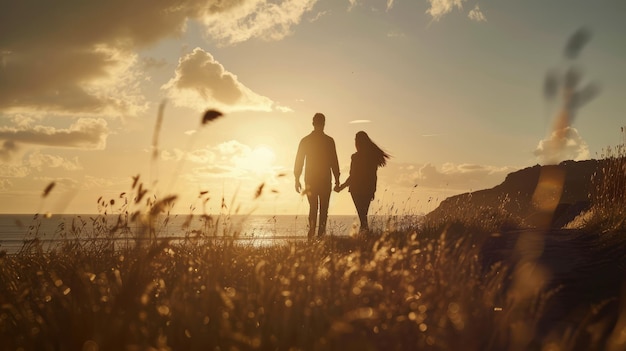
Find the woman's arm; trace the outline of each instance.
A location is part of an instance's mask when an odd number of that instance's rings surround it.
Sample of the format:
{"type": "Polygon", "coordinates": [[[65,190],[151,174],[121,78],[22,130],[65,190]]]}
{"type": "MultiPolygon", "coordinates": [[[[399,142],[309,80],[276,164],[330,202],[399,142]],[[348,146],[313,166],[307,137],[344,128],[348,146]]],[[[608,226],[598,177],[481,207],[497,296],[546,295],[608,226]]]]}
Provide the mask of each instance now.
{"type": "Polygon", "coordinates": [[[351,177],[348,177],[344,183],[335,187],[335,191],[338,192],[342,191],[344,189],[348,186],[350,185],[350,183],[351,177]]]}
{"type": "Polygon", "coordinates": [[[346,179],[344,183],[336,187],[335,186],[335,191],[339,192],[341,191],[350,185],[354,175],[355,169],[355,155],[357,154],[353,154],[351,158],[351,163],[349,175],[347,179],[346,179]]]}

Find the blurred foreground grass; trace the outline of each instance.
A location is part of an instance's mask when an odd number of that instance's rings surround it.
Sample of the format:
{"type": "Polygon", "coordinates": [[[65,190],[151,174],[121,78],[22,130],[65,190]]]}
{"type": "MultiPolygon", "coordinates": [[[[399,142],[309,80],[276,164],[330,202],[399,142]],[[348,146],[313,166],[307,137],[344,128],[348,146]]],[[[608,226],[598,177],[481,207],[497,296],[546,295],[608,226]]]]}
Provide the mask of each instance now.
{"type": "MultiPolygon", "coordinates": [[[[608,350],[611,345],[620,345],[615,335],[624,332],[622,311],[625,298],[620,299],[619,289],[590,295],[573,295],[576,314],[563,314],[557,321],[545,312],[560,290],[568,291],[568,286],[560,287],[539,284],[529,293],[521,295],[511,272],[516,263],[513,257],[498,257],[485,252],[484,238],[472,228],[454,225],[439,233],[382,231],[368,237],[330,237],[318,242],[293,242],[288,244],[262,247],[199,238],[176,242],[153,240],[151,244],[117,249],[68,240],[52,251],[44,252],[35,244],[15,255],[4,255],[0,261],[0,350],[307,350],[397,350],[420,349],[445,350],[608,350]]],[[[602,248],[604,235],[589,242],[591,251],[602,248]]],[[[618,284],[623,276],[606,276],[618,284]]]]}
{"type": "MultiPolygon", "coordinates": [[[[1,288],[0,339],[4,340],[2,349],[98,349],[102,350],[145,349],[203,350],[210,349],[403,349],[423,348],[448,349],[483,349],[489,345],[496,347],[509,341],[503,290],[507,270],[498,265],[484,272],[479,261],[478,250],[462,240],[449,245],[445,239],[419,241],[416,234],[385,233],[382,239],[329,238],[317,243],[296,243],[261,248],[224,242],[197,241],[174,244],[163,242],[146,247],[116,251],[110,250],[90,251],[69,243],[49,253],[29,252],[3,257],[0,266],[1,288]]],[[[529,310],[525,320],[534,320],[536,312],[529,310]]]]}
{"type": "MultiPolygon", "coordinates": [[[[468,216],[466,210],[446,216],[446,220],[392,227],[380,222],[369,235],[358,237],[327,237],[320,241],[258,246],[227,239],[217,241],[207,225],[207,232],[184,233],[182,240],[172,241],[158,237],[154,221],[175,200],[175,196],[141,203],[146,191],[135,178],[133,202],[122,202],[119,222],[111,227],[96,218],[94,229],[86,233],[84,224],[65,229],[67,238],[52,250],[45,250],[35,237],[18,254],[0,254],[0,350],[455,350],[624,350],[626,346],[626,236],[624,224],[624,156],[608,156],[609,164],[598,172],[590,210],[579,218],[575,228],[543,230],[525,227],[501,208],[468,216]],[[127,232],[129,220],[144,223],[132,244],[116,248],[105,239],[127,232]]],[[[101,201],[104,214],[111,202],[101,201]]],[[[201,216],[209,223],[212,218],[205,214],[201,216]]]]}

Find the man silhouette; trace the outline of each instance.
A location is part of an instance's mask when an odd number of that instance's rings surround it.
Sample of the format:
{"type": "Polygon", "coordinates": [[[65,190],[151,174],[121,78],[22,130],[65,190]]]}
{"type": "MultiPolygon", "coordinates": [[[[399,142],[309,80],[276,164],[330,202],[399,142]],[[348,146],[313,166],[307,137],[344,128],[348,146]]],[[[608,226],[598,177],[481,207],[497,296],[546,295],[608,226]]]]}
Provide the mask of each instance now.
{"type": "Polygon", "coordinates": [[[319,219],[318,238],[325,234],[331,190],[331,171],[335,179],[335,187],[339,186],[340,182],[340,174],[335,144],[334,139],[324,133],[325,117],[322,113],[316,113],[313,118],[313,123],[314,130],[308,135],[301,139],[299,144],[294,166],[295,184],[295,190],[299,193],[303,190],[300,181],[303,165],[305,173],[304,177],[305,185],[304,193],[307,197],[310,205],[309,214],[309,224],[308,239],[314,238],[319,208],[319,219]]]}

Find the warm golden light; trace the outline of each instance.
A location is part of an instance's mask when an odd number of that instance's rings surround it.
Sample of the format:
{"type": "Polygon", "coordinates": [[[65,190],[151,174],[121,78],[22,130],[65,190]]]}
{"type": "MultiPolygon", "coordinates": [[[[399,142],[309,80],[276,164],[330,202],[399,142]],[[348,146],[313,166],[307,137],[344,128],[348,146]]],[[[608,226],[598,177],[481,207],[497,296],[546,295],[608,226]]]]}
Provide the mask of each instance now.
{"type": "Polygon", "coordinates": [[[236,167],[243,171],[250,172],[256,175],[272,174],[274,167],[274,162],[276,158],[276,154],[270,147],[263,145],[254,148],[248,153],[241,156],[234,160],[236,167]]]}

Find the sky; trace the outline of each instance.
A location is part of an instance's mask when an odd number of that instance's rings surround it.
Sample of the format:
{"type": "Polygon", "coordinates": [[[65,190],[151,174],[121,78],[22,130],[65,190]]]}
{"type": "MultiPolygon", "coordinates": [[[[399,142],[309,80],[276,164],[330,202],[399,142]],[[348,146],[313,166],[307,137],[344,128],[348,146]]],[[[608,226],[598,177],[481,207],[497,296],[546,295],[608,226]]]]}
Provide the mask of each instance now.
{"type": "MultiPolygon", "coordinates": [[[[447,196],[494,187],[503,181],[508,173],[538,164],[598,158],[623,141],[626,83],[626,3],[622,0],[219,0],[125,0],[91,1],[61,0],[57,1],[2,1],[0,10],[0,213],[113,213],[145,207],[145,203],[177,195],[171,213],[306,214],[308,209],[307,199],[294,190],[293,166],[299,140],[312,130],[311,120],[316,111],[327,115],[325,132],[335,139],[343,182],[348,175],[355,133],[362,130],[393,157],[387,166],[378,170],[378,189],[369,213],[388,215],[429,213],[447,196]],[[203,113],[213,108],[224,115],[203,125],[203,113]],[[139,185],[144,196],[136,203],[139,185]]],[[[330,215],[356,214],[347,190],[331,196],[330,215]]]]}

